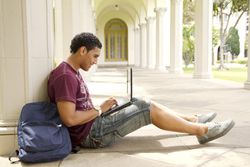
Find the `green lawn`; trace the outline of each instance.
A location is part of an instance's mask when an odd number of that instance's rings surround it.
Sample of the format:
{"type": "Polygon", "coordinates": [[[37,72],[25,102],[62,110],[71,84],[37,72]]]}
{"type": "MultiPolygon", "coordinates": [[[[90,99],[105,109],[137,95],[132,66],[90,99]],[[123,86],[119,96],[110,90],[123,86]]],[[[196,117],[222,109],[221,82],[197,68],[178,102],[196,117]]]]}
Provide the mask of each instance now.
{"type": "MultiPolygon", "coordinates": [[[[229,70],[225,70],[219,71],[214,67],[212,73],[213,73],[213,77],[219,79],[228,80],[244,83],[247,79],[247,67],[230,67],[229,70]]],[[[183,68],[184,72],[184,73],[191,74],[193,73],[193,67],[189,67],[187,68],[183,68]]]]}

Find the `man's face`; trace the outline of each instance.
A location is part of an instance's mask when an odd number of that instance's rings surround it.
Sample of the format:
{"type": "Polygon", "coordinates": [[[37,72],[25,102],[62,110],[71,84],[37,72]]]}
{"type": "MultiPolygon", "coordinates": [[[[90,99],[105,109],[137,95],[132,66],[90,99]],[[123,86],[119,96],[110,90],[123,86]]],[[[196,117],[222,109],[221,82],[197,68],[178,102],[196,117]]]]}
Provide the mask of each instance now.
{"type": "Polygon", "coordinates": [[[97,64],[97,60],[100,55],[100,51],[101,51],[99,48],[95,47],[94,49],[87,51],[88,50],[84,47],[83,46],[82,52],[83,56],[82,54],[82,59],[80,60],[82,60],[80,64],[80,68],[84,70],[84,71],[88,71],[92,65],[97,64]]]}

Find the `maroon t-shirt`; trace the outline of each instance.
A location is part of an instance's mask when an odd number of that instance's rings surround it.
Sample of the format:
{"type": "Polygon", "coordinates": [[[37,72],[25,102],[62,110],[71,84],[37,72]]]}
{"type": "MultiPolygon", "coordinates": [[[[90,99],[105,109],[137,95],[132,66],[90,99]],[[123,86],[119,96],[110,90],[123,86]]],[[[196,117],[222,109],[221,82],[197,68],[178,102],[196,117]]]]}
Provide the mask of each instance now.
{"type": "MultiPolygon", "coordinates": [[[[91,101],[88,89],[79,72],[80,71],[75,71],[70,65],[65,62],[62,62],[59,66],[52,71],[49,77],[48,84],[48,95],[50,99],[51,102],[55,103],[59,101],[69,101],[75,103],[76,107],[76,112],[84,112],[84,111],[92,109],[93,107],[92,101],[91,101]]],[[[94,120],[91,121],[82,125],[73,126],[68,128],[70,134],[72,145],[75,146],[79,145],[84,138],[89,134],[89,132],[94,120]]]]}

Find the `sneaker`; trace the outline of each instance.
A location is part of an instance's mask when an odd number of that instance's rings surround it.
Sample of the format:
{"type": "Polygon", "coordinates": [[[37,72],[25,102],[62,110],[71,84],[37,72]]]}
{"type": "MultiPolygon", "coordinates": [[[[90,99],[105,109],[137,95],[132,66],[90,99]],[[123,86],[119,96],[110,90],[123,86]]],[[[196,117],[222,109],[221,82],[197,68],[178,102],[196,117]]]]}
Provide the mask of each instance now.
{"type": "Polygon", "coordinates": [[[204,114],[196,115],[198,119],[197,122],[200,123],[204,123],[212,121],[216,116],[217,114],[214,112],[210,112],[212,113],[204,114]]]}
{"type": "Polygon", "coordinates": [[[234,121],[230,119],[231,120],[227,120],[222,122],[209,122],[205,124],[208,126],[208,132],[203,136],[197,136],[198,141],[200,144],[204,144],[208,142],[216,139],[223,136],[229,132],[233,127],[235,123],[234,122],[234,121]]]}

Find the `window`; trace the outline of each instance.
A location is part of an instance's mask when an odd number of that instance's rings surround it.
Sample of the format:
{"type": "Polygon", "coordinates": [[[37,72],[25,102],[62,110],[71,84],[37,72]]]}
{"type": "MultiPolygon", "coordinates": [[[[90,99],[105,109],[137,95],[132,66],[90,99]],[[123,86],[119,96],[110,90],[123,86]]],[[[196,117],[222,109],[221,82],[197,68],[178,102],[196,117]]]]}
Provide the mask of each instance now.
{"type": "Polygon", "coordinates": [[[128,37],[127,26],[125,22],[120,19],[113,19],[106,23],[105,28],[105,61],[127,61],[128,59],[128,54],[127,56],[128,51],[126,50],[128,50],[127,45],[128,47],[128,37]]]}

